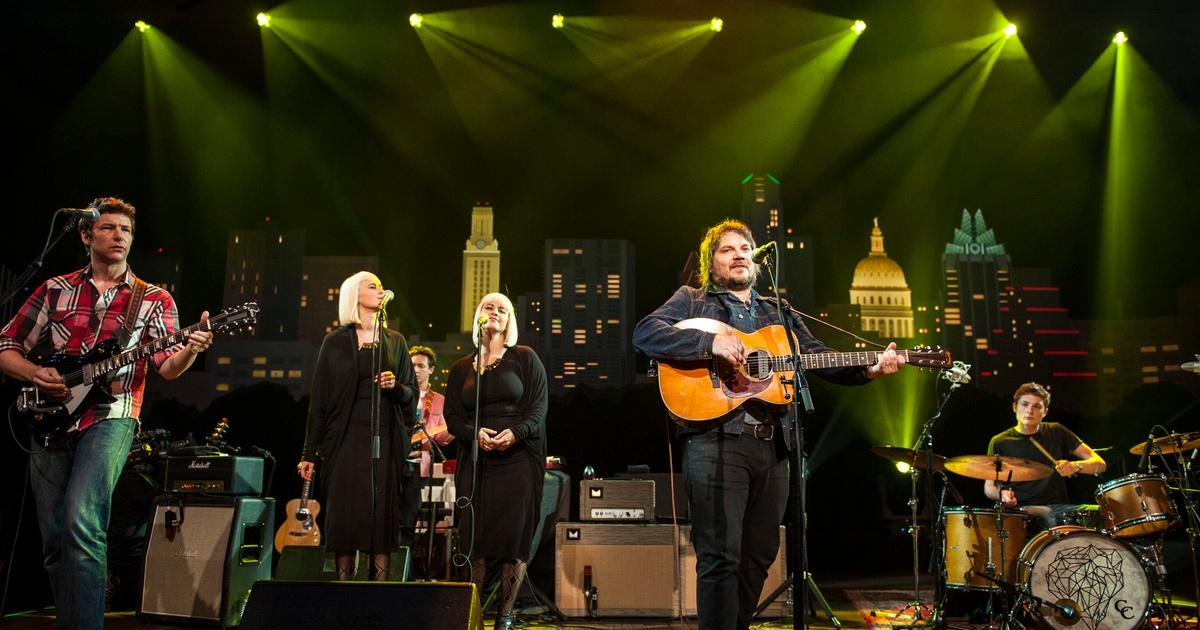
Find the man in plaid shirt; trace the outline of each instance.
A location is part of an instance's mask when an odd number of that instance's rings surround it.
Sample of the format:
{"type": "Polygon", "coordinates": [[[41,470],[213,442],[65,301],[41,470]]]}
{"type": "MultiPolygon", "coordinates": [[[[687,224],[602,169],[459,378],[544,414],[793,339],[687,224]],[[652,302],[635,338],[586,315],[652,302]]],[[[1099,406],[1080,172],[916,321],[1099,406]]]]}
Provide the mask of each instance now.
{"type": "MultiPolygon", "coordinates": [[[[150,363],[166,379],[175,379],[190,367],[197,356],[212,344],[211,332],[193,332],[186,342],[118,371],[106,386],[117,400],[84,410],[66,436],[35,445],[30,458],[30,474],[43,542],[43,560],[52,584],[59,627],[77,629],[103,627],[108,524],[113,490],[124,465],[137,425],[150,363]]],[[[69,390],[55,368],[37,366],[25,358],[29,350],[44,344],[73,356],[83,354],[121,329],[134,292],[135,278],[126,261],[134,233],[135,207],[117,198],[99,198],[90,205],[100,213],[95,221],[83,219],[77,228],[91,263],[77,272],[49,279],[39,286],[0,333],[0,372],[34,384],[51,397],[64,398],[69,390]]],[[[178,331],[176,303],[166,290],[148,285],[134,322],[128,348],[178,331]]]]}

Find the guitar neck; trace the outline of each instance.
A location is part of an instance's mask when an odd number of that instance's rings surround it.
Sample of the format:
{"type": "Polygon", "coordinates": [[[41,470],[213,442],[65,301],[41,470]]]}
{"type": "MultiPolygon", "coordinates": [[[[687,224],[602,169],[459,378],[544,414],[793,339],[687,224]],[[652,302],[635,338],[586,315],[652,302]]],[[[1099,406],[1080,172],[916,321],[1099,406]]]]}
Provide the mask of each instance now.
{"type": "Polygon", "coordinates": [[[302,491],[299,505],[301,510],[306,509],[310,494],[312,482],[308,479],[305,479],[302,485],[302,491]]]}
{"type": "MultiPolygon", "coordinates": [[[[800,367],[804,370],[873,365],[877,362],[882,351],[865,351],[861,352],[834,352],[799,355],[800,367]]],[[[793,370],[792,363],[792,357],[787,355],[770,355],[770,367],[774,370],[793,370]]],[[[907,360],[909,356],[909,350],[897,350],[897,352],[907,360]]]]}
{"type": "Polygon", "coordinates": [[[211,331],[211,320],[204,320],[168,335],[145,343],[135,348],[82,367],[80,372],[89,372],[88,376],[93,380],[98,376],[117,370],[184,342],[195,331],[211,331]]]}

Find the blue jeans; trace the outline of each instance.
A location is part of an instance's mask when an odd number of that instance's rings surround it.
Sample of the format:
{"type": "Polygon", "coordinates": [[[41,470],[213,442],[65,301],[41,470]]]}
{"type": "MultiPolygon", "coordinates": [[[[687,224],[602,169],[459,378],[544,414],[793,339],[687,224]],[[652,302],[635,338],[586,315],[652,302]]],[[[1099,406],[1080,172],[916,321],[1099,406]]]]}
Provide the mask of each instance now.
{"type": "Polygon", "coordinates": [[[137,424],[131,417],[102,421],[77,434],[51,444],[30,457],[30,474],[43,544],[43,563],[49,575],[56,605],[57,626],[76,630],[100,629],[103,625],[105,583],[107,566],[107,534],[113,490],[126,461],[137,424]]]}
{"type": "Polygon", "coordinates": [[[757,439],[748,433],[738,435],[712,430],[687,437],[683,468],[692,519],[692,537],[697,559],[697,611],[700,630],[728,630],[748,628],[751,616],[757,606],[768,570],[775,559],[779,545],[779,530],[788,497],[788,463],[777,450],[777,442],[757,439]]]}

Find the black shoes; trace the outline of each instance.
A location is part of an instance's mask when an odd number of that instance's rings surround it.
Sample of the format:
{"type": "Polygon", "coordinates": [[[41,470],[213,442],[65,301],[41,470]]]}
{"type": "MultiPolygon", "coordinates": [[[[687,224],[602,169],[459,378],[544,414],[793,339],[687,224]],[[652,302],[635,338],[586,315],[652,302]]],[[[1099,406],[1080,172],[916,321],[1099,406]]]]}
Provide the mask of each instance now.
{"type": "Polygon", "coordinates": [[[513,613],[499,614],[494,625],[494,630],[515,630],[515,619],[513,613]]]}

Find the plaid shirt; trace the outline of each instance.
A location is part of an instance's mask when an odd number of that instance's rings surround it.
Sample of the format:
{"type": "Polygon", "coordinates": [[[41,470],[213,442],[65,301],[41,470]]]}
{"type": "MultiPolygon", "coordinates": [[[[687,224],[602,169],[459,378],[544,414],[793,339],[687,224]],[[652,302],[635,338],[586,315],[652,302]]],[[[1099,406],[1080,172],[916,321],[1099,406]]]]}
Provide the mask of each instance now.
{"type": "MultiPolygon", "coordinates": [[[[0,332],[0,351],[15,350],[25,356],[36,347],[48,344],[55,352],[64,351],[71,356],[82,355],[103,341],[113,337],[124,324],[125,314],[133,294],[134,275],[130,269],[124,279],[101,294],[91,278],[91,266],[69,274],[52,278],[39,286],[0,332]]],[[[97,405],[83,413],[72,430],[83,430],[99,421],[111,418],[139,418],[150,361],[156,369],[182,345],[178,345],[151,356],[149,361],[139,361],[121,369],[112,375],[112,381],[104,385],[116,399],[114,403],[97,405]]],[[[177,308],[170,294],[159,287],[148,285],[127,348],[171,334],[179,329],[177,308]]]]}

